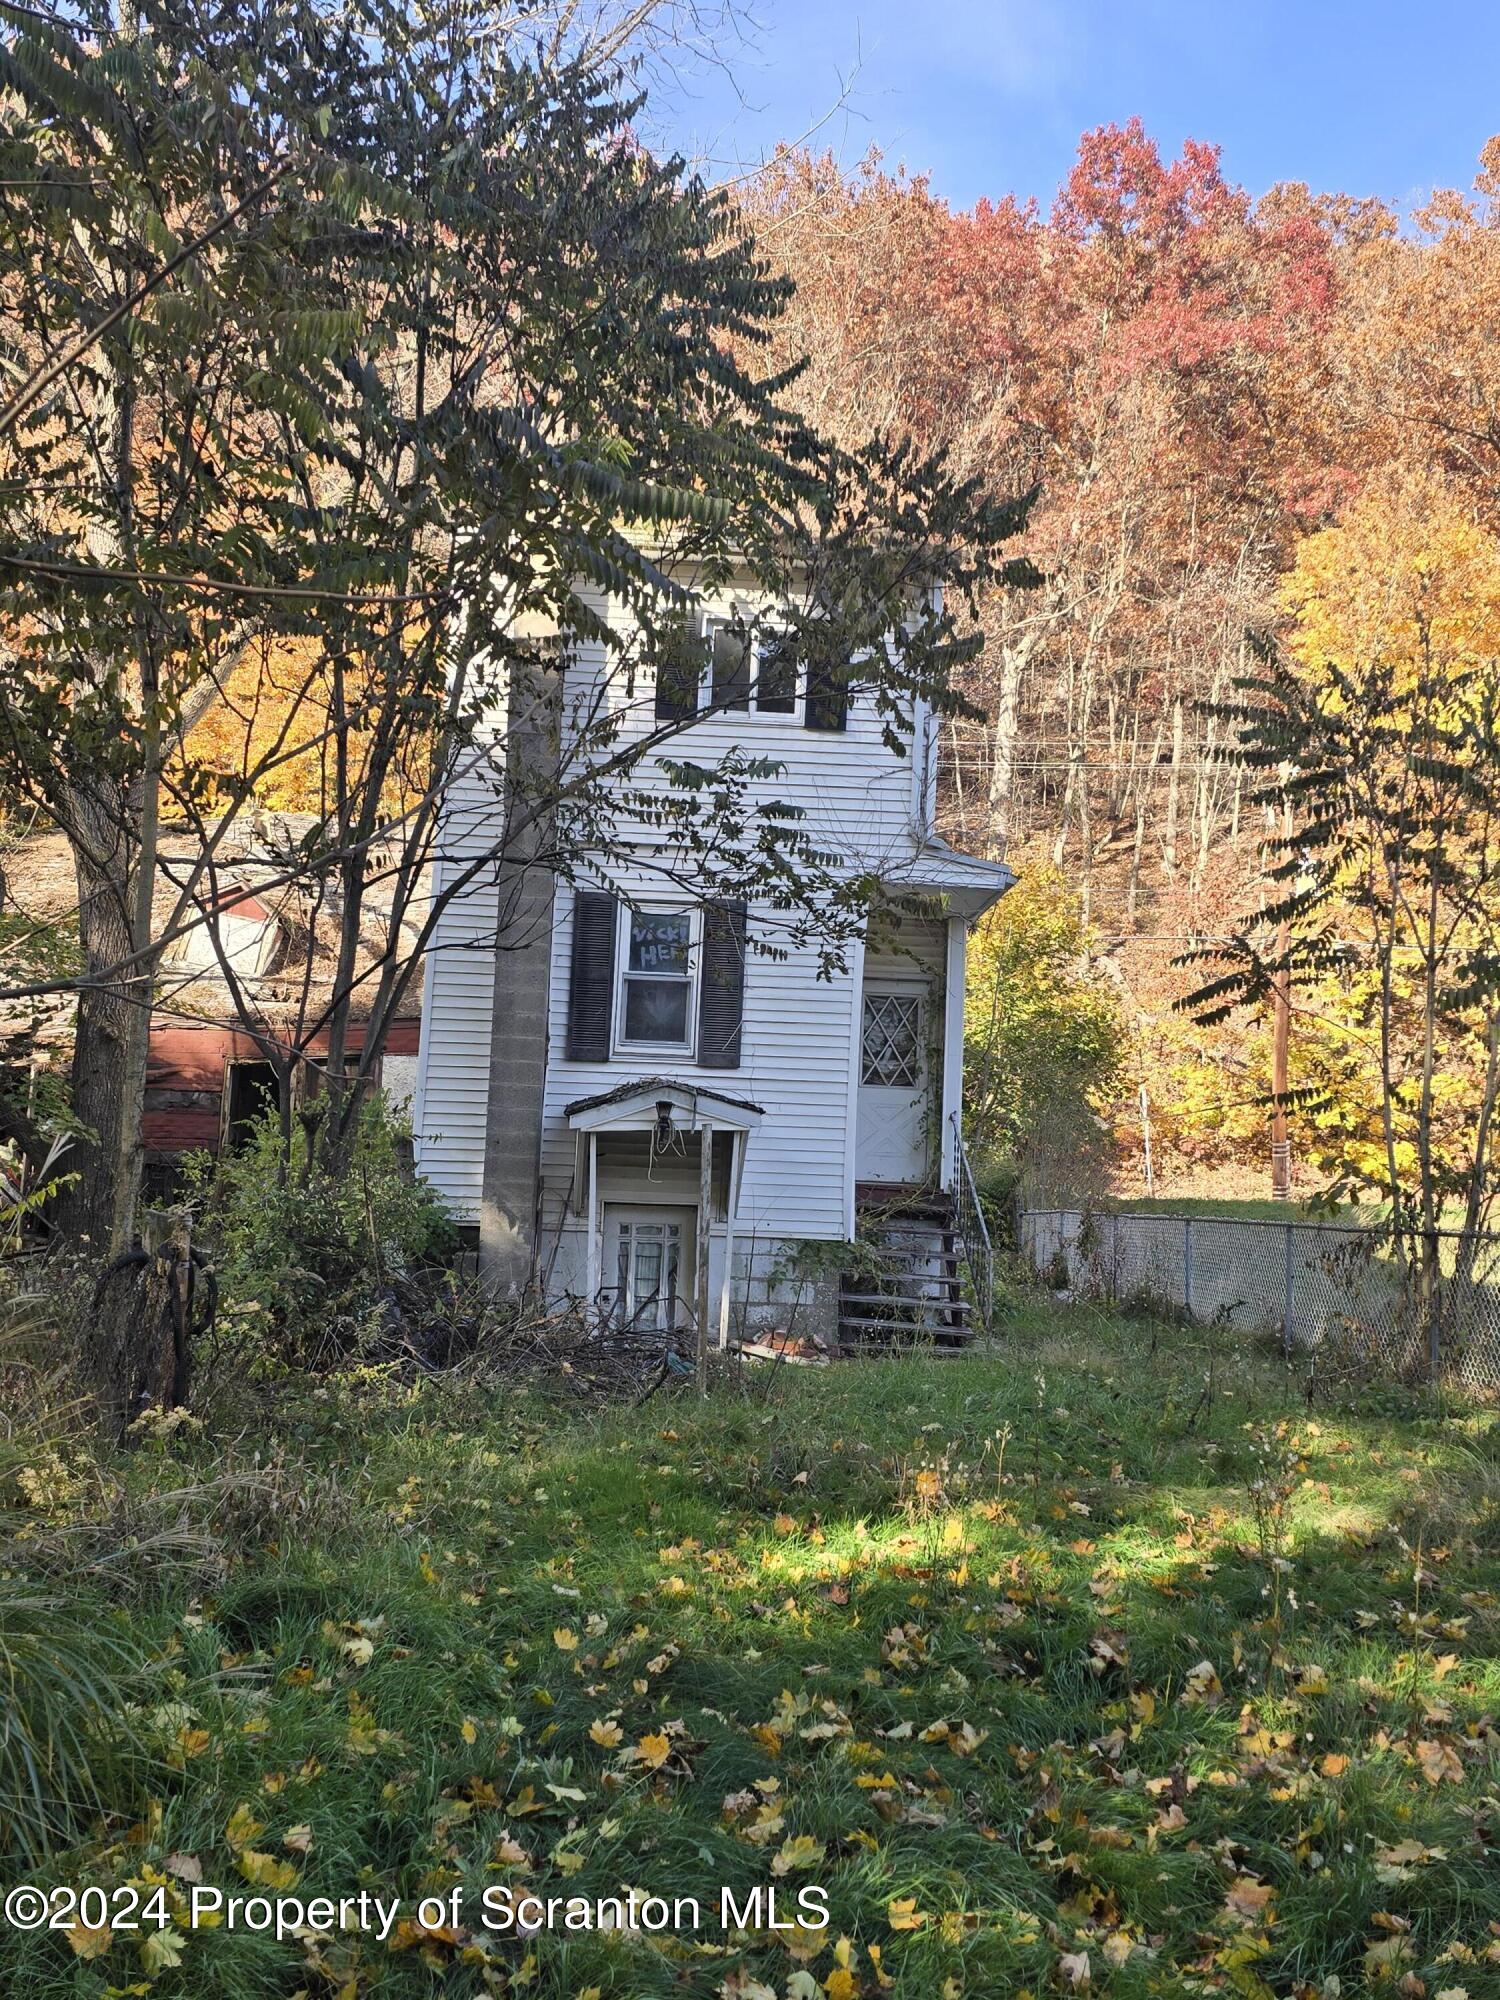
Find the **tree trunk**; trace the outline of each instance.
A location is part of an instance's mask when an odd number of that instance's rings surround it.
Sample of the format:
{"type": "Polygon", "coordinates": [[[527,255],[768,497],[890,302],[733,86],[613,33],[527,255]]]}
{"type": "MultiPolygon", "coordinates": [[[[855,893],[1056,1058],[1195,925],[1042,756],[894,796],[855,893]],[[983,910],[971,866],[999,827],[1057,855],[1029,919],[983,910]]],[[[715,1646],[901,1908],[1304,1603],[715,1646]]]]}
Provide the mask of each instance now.
{"type": "Polygon", "coordinates": [[[1126,897],[1126,925],[1133,928],[1137,917],[1146,821],[1146,798],[1143,790],[1137,797],[1133,842],[1126,897]]]}
{"type": "Polygon", "coordinates": [[[1288,960],[1290,948],[1289,926],[1284,922],[1279,929],[1277,949],[1281,965],[1273,990],[1273,1057],[1271,1138],[1272,1196],[1278,1200],[1289,1200],[1291,1193],[1291,1155],[1286,1098],[1289,1087],[1290,975],[1288,960]]]}
{"type": "Polygon", "coordinates": [[[1093,711],[1095,684],[1095,650],[1091,642],[1082,667],[1081,714],[1077,729],[1070,742],[1069,754],[1081,849],[1080,875],[1081,915],[1086,935],[1092,919],[1093,865],[1094,861],[1088,747],[1093,711]]]}
{"type": "Polygon", "coordinates": [[[144,769],[131,818],[138,831],[138,845],[127,905],[130,955],[134,958],[131,996],[125,1010],[120,1086],[120,1124],[110,1243],[111,1255],[118,1256],[131,1246],[135,1233],[145,1160],[144,1115],[155,976],[153,900],[156,883],[160,809],[161,726],[154,662],[145,673],[144,769]]]}
{"type": "MultiPolygon", "coordinates": [[[[87,771],[64,776],[63,797],[79,895],[79,934],[85,976],[101,983],[81,989],[75,1023],[71,1109],[89,1133],[70,1158],[78,1178],[59,1204],[57,1220],[64,1233],[112,1256],[127,1246],[142,1162],[140,1139],[150,1007],[150,980],[138,983],[145,966],[120,969],[135,949],[136,912],[132,902],[131,847],[139,832],[141,794],[130,781],[87,771]]],[[[134,554],[134,389],[128,366],[101,347],[96,357],[92,424],[100,511],[84,531],[89,557],[104,569],[120,565],[134,554]]],[[[115,277],[107,257],[81,229],[75,236],[84,257],[104,278],[115,277]]],[[[144,627],[137,626],[143,648],[139,665],[141,691],[145,691],[149,642],[144,627]]],[[[121,0],[118,16],[121,37],[134,34],[133,13],[121,0]]],[[[101,688],[118,663],[101,658],[91,670],[101,688]]],[[[151,881],[145,885],[148,933],[151,881]]]]}
{"type": "Polygon", "coordinates": [[[92,788],[71,793],[72,838],[79,903],[79,933],[85,978],[100,978],[101,984],[82,987],[78,1003],[72,1071],[72,1100],[74,1115],[89,1132],[66,1155],[68,1168],[79,1178],[59,1195],[55,1217],[61,1233],[103,1252],[112,1241],[116,1178],[121,1156],[125,1103],[122,1078],[132,1004],[129,989],[116,970],[129,955],[131,934],[124,801],[116,788],[92,788]]]}
{"type": "Polygon", "coordinates": [[[1180,691],[1174,698],[1172,710],[1172,746],[1163,847],[1163,866],[1169,878],[1176,875],[1178,866],[1181,780],[1184,746],[1184,706],[1180,691]]]}
{"type": "Polygon", "coordinates": [[[1136,742],[1132,743],[1132,779],[1135,801],[1134,837],[1127,892],[1127,923],[1133,927],[1136,919],[1141,885],[1147,811],[1154,795],[1163,734],[1163,723],[1158,719],[1153,742],[1144,767],[1138,769],[1136,765],[1136,742]]]}
{"type": "Polygon", "coordinates": [[[1000,673],[993,731],[993,751],[989,797],[989,848],[994,857],[1003,860],[1013,829],[1015,782],[1015,756],[1023,675],[1040,634],[1034,627],[1000,647],[1000,673]]]}

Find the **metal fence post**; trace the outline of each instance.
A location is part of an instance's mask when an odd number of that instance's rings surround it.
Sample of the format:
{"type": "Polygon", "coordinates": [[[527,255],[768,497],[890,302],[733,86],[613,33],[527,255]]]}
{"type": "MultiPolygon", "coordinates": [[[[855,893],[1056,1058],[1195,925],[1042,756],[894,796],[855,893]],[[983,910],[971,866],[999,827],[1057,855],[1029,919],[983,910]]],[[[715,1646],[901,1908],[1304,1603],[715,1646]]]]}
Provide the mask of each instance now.
{"type": "Polygon", "coordinates": [[[1111,1288],[1110,1293],[1111,1299],[1118,1304],[1119,1298],[1119,1255],[1120,1215],[1117,1209],[1112,1216],[1111,1288]]]}
{"type": "Polygon", "coordinates": [[[1184,1216],[1184,1311],[1191,1319],[1193,1310],[1192,1303],[1192,1216],[1184,1216]]]}
{"type": "Polygon", "coordinates": [[[1284,1357],[1289,1359],[1292,1352],[1294,1333],[1294,1258],[1292,1225],[1288,1222],[1284,1228],[1284,1288],[1283,1349],[1284,1357]]]}
{"type": "Polygon", "coordinates": [[[1441,1342],[1442,1278],[1440,1268],[1437,1274],[1424,1289],[1424,1303],[1428,1318],[1428,1363],[1429,1379],[1435,1383],[1439,1380],[1441,1359],[1441,1342]]]}

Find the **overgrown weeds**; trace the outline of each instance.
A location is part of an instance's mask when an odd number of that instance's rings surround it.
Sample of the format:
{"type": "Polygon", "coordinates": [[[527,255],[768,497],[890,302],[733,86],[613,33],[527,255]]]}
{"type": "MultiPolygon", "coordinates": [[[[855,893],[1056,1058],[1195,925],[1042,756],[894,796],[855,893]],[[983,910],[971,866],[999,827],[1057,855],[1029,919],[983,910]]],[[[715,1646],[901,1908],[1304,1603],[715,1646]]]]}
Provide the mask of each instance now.
{"type": "MultiPolygon", "coordinates": [[[[348,1170],[334,1176],[316,1158],[311,1130],[300,1136],[288,1161],[278,1118],[270,1111],[254,1125],[242,1150],[218,1157],[192,1156],[185,1168],[185,1194],[196,1216],[200,1246],[213,1257],[227,1317],[241,1337],[240,1352],[261,1351],[287,1366],[315,1370],[369,1355],[386,1341],[434,1336],[425,1313],[414,1330],[408,1309],[423,1295],[417,1279],[454,1246],[453,1228],[436,1196],[401,1160],[395,1124],[377,1093],[364,1108],[348,1170]]],[[[443,1366],[454,1356],[445,1352],[428,1358],[443,1366]]]]}
{"type": "Polygon", "coordinates": [[[506,1371],[357,1368],[309,1384],[283,1375],[261,1446],[177,1425],[106,1458],[80,1506],[188,1521],[214,1540],[218,1570],[163,1563],[114,1599],[138,1668],[124,1712],[137,1759],[112,1793],[79,1803],[52,1872],[74,1883],[173,1883],[171,1960],[146,1960],[139,1936],[6,1938],[0,1981],[46,2000],[141,1988],[163,2000],[497,1993],[538,2000],[671,1992],[688,2000],[903,2000],[1076,1991],[1127,2000],[1192,1989],[1317,1999],[1329,1992],[1500,1994],[1500,1892],[1488,1857],[1500,1745],[1500,1563],[1494,1545],[1494,1417],[1435,1394],[1395,1409],[1357,1399],[1309,1413],[1278,1357],[1213,1328],[1175,1346],[1097,1310],[1016,1308],[1000,1355],[852,1364],[651,1401],[552,1400],[506,1371]],[[401,1898],[407,1929],[389,1940],[335,1931],[275,1941],[186,1925],[181,1885],[196,1877],[236,1894],[285,1880],[293,1894],[338,1894],[364,1885],[401,1898]],[[476,1916],[486,1885],[605,1897],[626,1884],[701,1901],[701,1933],[495,1935],[476,1916]],[[810,1884],[828,1889],[827,1930],[718,1929],[719,1890],[810,1884]],[[415,1929],[416,1897],[458,1890],[467,1901],[451,1935],[415,1929]]]}

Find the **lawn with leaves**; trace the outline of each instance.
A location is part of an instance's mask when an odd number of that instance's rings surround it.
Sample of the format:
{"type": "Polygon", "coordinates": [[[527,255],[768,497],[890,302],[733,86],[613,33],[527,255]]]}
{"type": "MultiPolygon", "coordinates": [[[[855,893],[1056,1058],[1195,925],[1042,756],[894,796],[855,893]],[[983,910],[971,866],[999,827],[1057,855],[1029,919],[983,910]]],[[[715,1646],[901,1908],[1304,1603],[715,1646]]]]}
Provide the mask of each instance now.
{"type": "Polygon", "coordinates": [[[519,1397],[376,1380],[277,1402],[270,1451],[174,1435],[87,1473],[65,1447],[36,1514],[110,1506],[146,1541],[165,1517],[210,1537],[198,1554],[137,1564],[102,1623],[137,1650],[120,1684],[141,1749],[111,1776],[116,1813],[68,1851],[11,1877],[161,1889],[177,1920],[165,1933],[0,1934],[0,1990],[33,1996],[362,1996],[366,1993],[827,2000],[1064,1994],[1500,1995],[1500,1431],[1489,1411],[1390,1391],[1306,1408],[1297,1379],[1215,1334],[1027,1310],[1012,1316],[999,1356],[779,1372],[719,1393],[582,1416],[519,1397]],[[182,1922],[193,1885],[243,1894],[400,1896],[403,1917],[386,1941],[334,1931],[283,1940],[182,1922]],[[479,1898],[503,1886],[547,1897],[697,1897],[703,1926],[655,1934],[485,1931],[479,1898]],[[783,1922],[805,1886],[827,1891],[827,1929],[721,1930],[721,1891],[776,1887],[783,1922]],[[419,1930],[415,1899],[458,1887],[465,1921],[419,1930]]]}

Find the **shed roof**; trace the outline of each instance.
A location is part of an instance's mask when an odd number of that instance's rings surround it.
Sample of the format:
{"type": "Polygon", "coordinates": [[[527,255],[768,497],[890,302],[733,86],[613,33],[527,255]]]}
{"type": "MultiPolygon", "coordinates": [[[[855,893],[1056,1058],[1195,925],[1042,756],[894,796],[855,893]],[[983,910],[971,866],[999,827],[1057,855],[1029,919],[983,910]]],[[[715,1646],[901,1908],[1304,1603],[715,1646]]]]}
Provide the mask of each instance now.
{"type": "MultiPolygon", "coordinates": [[[[204,882],[198,892],[199,905],[243,922],[275,922],[281,934],[263,972],[240,981],[258,1016],[268,1024],[287,1022],[325,1007],[337,966],[342,912],[335,902],[309,894],[301,882],[282,879],[295,867],[293,852],[318,822],[314,814],[244,813],[226,833],[215,857],[215,885],[204,882]]],[[[0,886],[5,914],[70,935],[77,926],[78,890],[71,847],[63,833],[52,829],[28,835],[0,854],[0,886]]],[[[230,990],[220,971],[202,963],[175,962],[170,946],[158,979],[158,1009],[182,1017],[224,1022],[236,1017],[230,990]]],[[[389,922],[391,882],[377,877],[366,888],[367,913],[356,957],[356,985],[350,1001],[350,1016],[357,1021],[368,1014],[389,922]]],[[[160,924],[167,924],[200,848],[190,829],[166,827],[161,837],[152,912],[160,924]]],[[[70,1037],[73,996],[63,995],[40,1002],[6,1003],[0,1010],[0,1031],[26,1026],[44,1043],[70,1037]]],[[[420,968],[403,1006],[412,1014],[421,1008],[420,968]]]]}

